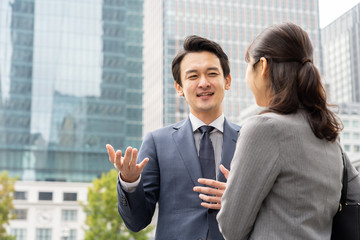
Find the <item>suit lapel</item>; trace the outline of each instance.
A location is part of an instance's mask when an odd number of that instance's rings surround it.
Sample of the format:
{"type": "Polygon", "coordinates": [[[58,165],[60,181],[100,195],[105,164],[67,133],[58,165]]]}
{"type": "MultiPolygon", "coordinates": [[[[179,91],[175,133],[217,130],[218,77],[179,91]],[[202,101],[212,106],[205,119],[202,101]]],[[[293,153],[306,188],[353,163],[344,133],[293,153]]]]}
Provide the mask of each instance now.
{"type": "MultiPolygon", "coordinates": [[[[236,144],[238,137],[238,130],[233,128],[227,120],[225,118],[224,123],[223,140],[222,157],[221,164],[223,164],[225,168],[229,169],[230,171],[230,166],[236,146],[236,144]]],[[[218,170],[218,180],[221,181],[226,182],[226,180],[225,176],[221,172],[219,168],[218,170]]]]}
{"type": "Polygon", "coordinates": [[[186,119],[182,125],[178,125],[174,126],[175,131],[173,134],[173,138],[177,146],[180,155],[190,175],[195,186],[200,184],[196,181],[202,177],[201,169],[197,154],[191,123],[189,119],[186,119]]]}

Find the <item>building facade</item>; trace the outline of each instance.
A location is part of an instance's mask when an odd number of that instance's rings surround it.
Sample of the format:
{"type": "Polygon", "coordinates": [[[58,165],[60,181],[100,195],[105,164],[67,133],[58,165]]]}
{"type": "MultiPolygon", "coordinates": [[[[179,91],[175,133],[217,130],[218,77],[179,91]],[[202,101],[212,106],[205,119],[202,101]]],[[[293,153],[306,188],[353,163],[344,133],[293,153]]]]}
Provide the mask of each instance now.
{"type": "Polygon", "coordinates": [[[128,145],[140,147],[142,136],[143,23],[143,0],[96,0],[92,1],[74,0],[0,0],[0,171],[7,170],[10,176],[18,176],[19,180],[15,186],[16,193],[14,202],[17,219],[11,220],[8,231],[19,240],[45,239],[50,240],[84,240],[85,214],[77,201],[87,202],[87,188],[92,180],[113,168],[108,159],[105,146],[108,142],[118,149],[125,149],[128,145]]]}
{"type": "Polygon", "coordinates": [[[20,181],[15,184],[16,190],[13,203],[16,207],[15,212],[17,218],[10,221],[10,227],[8,232],[19,240],[35,240],[40,239],[53,240],[80,240],[84,239],[84,224],[86,216],[79,202],[87,204],[87,193],[90,183],[75,183],[71,182],[65,183],[61,182],[25,181],[20,181]]]}
{"type": "Polygon", "coordinates": [[[360,102],[360,63],[359,59],[360,51],[360,3],[338,18],[323,29],[321,31],[323,59],[323,72],[324,80],[329,87],[329,94],[331,101],[335,103],[360,102]]]}
{"type": "Polygon", "coordinates": [[[144,67],[144,133],[186,118],[188,114],[187,105],[183,98],[178,97],[175,91],[171,68],[172,59],[182,47],[184,37],[194,34],[209,38],[219,43],[229,56],[232,80],[231,90],[226,93],[224,104],[224,112],[228,119],[235,122],[240,122],[240,112],[254,103],[253,96],[244,79],[246,66],[244,59],[245,52],[252,39],[266,27],[272,24],[290,21],[300,25],[308,32],[314,46],[314,60],[321,70],[319,19],[318,14],[318,0],[306,0],[302,1],[288,0],[225,1],[197,0],[170,0],[158,1],[144,0],[144,7],[144,67]]]}
{"type": "Polygon", "coordinates": [[[349,156],[352,161],[358,160],[360,153],[360,103],[344,103],[339,105],[339,117],[341,118],[344,128],[340,135],[340,141],[342,146],[345,151],[349,156]]]}
{"type": "Polygon", "coordinates": [[[142,94],[143,4],[142,0],[125,0],[121,1],[109,0],[84,1],[78,0],[71,1],[25,0],[0,0],[0,151],[0,170],[7,170],[13,176],[17,175],[20,180],[39,181],[56,181],[89,182],[113,167],[108,161],[105,144],[109,143],[117,148],[124,149],[128,144],[139,148],[142,138],[142,94]]]}

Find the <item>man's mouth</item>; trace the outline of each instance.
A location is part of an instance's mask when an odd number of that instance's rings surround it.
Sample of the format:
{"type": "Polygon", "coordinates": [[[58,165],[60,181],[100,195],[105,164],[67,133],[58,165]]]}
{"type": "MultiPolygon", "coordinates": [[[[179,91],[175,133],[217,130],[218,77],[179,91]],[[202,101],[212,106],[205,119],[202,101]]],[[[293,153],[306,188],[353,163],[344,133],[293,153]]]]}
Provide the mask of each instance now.
{"type": "Polygon", "coordinates": [[[212,92],[204,92],[206,93],[201,93],[197,94],[197,97],[206,96],[211,96],[215,94],[212,92]]]}

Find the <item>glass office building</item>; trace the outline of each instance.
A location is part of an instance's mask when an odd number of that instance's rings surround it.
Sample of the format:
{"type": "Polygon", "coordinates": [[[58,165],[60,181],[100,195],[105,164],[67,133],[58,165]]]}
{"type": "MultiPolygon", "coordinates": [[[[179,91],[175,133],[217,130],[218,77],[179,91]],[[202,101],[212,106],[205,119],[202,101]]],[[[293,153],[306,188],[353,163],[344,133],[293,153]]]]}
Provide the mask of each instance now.
{"type": "Polygon", "coordinates": [[[359,59],[360,53],[360,2],[351,9],[321,30],[324,64],[324,77],[325,81],[329,86],[330,97],[333,103],[343,103],[360,102],[360,63],[359,59]]]}
{"type": "Polygon", "coordinates": [[[207,0],[165,0],[159,1],[145,0],[144,15],[144,39],[146,43],[144,47],[144,97],[147,101],[144,110],[144,132],[152,130],[175,122],[187,117],[188,113],[187,105],[183,98],[178,97],[174,88],[174,82],[171,71],[171,62],[175,55],[182,47],[182,43],[185,36],[194,34],[209,38],[219,43],[230,58],[232,82],[231,90],[226,93],[224,104],[224,112],[228,119],[235,122],[240,122],[240,113],[245,109],[254,104],[253,96],[244,79],[246,66],[244,59],[245,52],[252,39],[266,27],[272,24],[290,21],[300,25],[308,32],[314,46],[314,60],[321,69],[320,52],[320,33],[318,17],[318,0],[240,0],[221,0],[217,1],[207,0]],[[157,121],[157,116],[161,116],[161,121],[157,121]]]}
{"type": "Polygon", "coordinates": [[[8,170],[12,176],[17,175],[22,180],[87,182],[113,167],[108,160],[105,144],[110,142],[115,148],[124,149],[128,144],[139,148],[142,138],[142,91],[143,8],[143,0],[96,0],[92,1],[76,0],[0,0],[0,159],[0,170],[8,170]]]}

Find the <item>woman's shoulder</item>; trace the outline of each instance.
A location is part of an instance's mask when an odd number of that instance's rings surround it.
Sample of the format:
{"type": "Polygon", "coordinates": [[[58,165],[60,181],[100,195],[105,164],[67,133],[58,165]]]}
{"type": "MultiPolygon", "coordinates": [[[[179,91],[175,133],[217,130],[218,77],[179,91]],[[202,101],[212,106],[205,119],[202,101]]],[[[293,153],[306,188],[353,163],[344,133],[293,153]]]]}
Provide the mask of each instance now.
{"type": "Polygon", "coordinates": [[[302,113],[288,114],[286,115],[270,112],[262,114],[251,117],[244,123],[243,128],[247,129],[251,129],[251,131],[266,131],[279,132],[286,131],[290,129],[302,128],[304,124],[307,125],[307,121],[302,113]]]}
{"type": "Polygon", "coordinates": [[[270,113],[265,113],[253,116],[247,119],[244,125],[259,125],[272,126],[280,124],[282,124],[287,121],[287,119],[286,115],[283,115],[275,113],[269,112],[270,113]]]}

